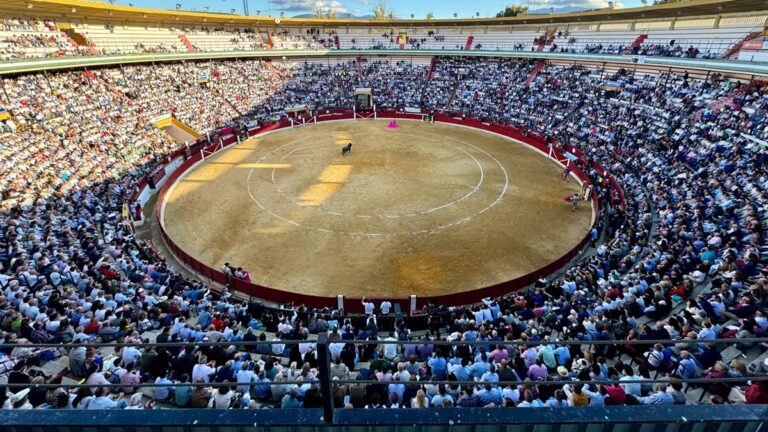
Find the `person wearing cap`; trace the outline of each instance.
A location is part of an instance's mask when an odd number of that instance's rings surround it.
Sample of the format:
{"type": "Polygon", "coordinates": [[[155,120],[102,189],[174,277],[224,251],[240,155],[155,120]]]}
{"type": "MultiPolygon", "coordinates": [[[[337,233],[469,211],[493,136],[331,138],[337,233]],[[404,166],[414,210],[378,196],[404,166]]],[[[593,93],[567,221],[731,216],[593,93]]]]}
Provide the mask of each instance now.
{"type": "Polygon", "coordinates": [[[556,369],[557,373],[557,377],[555,377],[556,382],[557,381],[570,381],[572,377],[570,375],[567,369],[563,366],[558,366],[556,369]]]}

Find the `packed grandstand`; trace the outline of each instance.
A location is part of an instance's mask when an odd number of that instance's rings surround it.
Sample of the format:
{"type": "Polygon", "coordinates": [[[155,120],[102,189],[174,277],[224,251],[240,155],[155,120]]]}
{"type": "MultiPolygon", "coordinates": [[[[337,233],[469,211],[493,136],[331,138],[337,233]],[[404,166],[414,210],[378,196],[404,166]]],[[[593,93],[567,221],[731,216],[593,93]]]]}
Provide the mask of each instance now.
{"type": "MultiPolygon", "coordinates": [[[[730,74],[726,68],[649,67],[630,62],[515,57],[512,52],[670,56],[694,59],[744,59],[743,45],[762,37],[768,10],[712,17],[707,13],[645,21],[581,23],[565,16],[563,25],[488,25],[484,33],[469,37],[450,27],[422,27],[403,40],[395,29],[361,23],[351,26],[212,26],[201,21],[142,29],[137,25],[48,17],[35,1],[0,18],[0,53],[4,61],[46,61],[72,57],[115,56],[115,65],[31,70],[3,75],[0,108],[0,405],[5,409],[321,408],[321,380],[329,380],[336,408],[571,407],[614,405],[768,404],[768,285],[764,233],[768,213],[767,156],[768,136],[768,83],[759,75],[730,74]],[[357,88],[370,88],[380,110],[409,110],[505,126],[541,137],[552,147],[577,156],[574,162],[593,188],[600,212],[585,249],[563,269],[515,292],[493,298],[470,298],[462,305],[430,302],[409,313],[406,300],[361,300],[360,313],[290,303],[278,304],[243,295],[190,270],[151,234],[135,231],[143,219],[136,198],[151,172],[183,154],[185,146],[156,125],[156,119],[169,115],[202,134],[204,148],[226,136],[245,136],[294,116],[293,107],[306,107],[309,116],[349,109],[357,88]],[[120,55],[143,53],[197,53],[210,51],[263,52],[263,57],[122,63],[120,55]],[[272,50],[296,50],[297,56],[270,57],[272,50]],[[366,49],[413,51],[373,56],[366,49]],[[434,52],[445,50],[485,52],[478,56],[434,52]],[[325,367],[317,352],[330,355],[325,367]]],[[[248,278],[246,262],[224,269],[229,281],[248,278]]]]}

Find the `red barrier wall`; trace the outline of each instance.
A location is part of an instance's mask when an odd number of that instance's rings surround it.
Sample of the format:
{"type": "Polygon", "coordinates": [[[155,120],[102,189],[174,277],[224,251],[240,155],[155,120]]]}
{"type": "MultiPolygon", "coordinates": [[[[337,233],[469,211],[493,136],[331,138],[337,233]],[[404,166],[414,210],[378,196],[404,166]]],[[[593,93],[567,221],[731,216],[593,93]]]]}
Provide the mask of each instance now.
{"type": "MultiPolygon", "coordinates": [[[[431,301],[444,305],[463,305],[477,302],[486,297],[498,297],[534,283],[539,278],[553,273],[564,266],[579,253],[589,239],[588,233],[578,244],[558,259],[531,273],[509,281],[486,287],[453,294],[429,297],[418,297],[417,304],[419,308],[431,301]]],[[[201,159],[200,146],[196,145],[191,153],[192,157],[183,162],[169,177],[159,192],[155,213],[160,222],[161,233],[168,247],[180,260],[205,277],[222,284],[227,284],[227,279],[223,272],[203,264],[177,246],[167,234],[162,226],[162,209],[165,196],[175,181],[201,159]]],[[[336,307],[336,298],[308,295],[261,286],[233,278],[232,288],[254,297],[277,303],[286,303],[303,304],[310,307],[336,307]]],[[[450,124],[460,125],[496,133],[519,141],[535,148],[547,154],[549,150],[545,138],[531,133],[524,137],[519,129],[499,124],[484,123],[476,119],[450,117],[446,115],[437,114],[434,121],[450,124]]],[[[350,111],[334,110],[316,117],[317,122],[326,121],[352,119],[355,115],[350,111]]],[[[260,129],[248,133],[252,136],[291,126],[290,122],[282,121],[278,123],[264,123],[260,129]]],[[[357,313],[364,311],[360,298],[346,298],[346,312],[357,313]]],[[[400,113],[389,111],[377,113],[378,118],[398,118],[421,119],[421,115],[400,113]]],[[[622,207],[625,205],[623,193],[617,182],[609,175],[610,184],[618,191],[622,207]]],[[[588,177],[574,165],[572,172],[583,181],[588,177]]],[[[592,200],[593,210],[597,212],[597,198],[593,195],[592,200]]],[[[390,298],[391,301],[407,302],[405,298],[390,298]]],[[[554,155],[559,159],[563,158],[562,154],[555,150],[554,155]]],[[[233,144],[237,139],[225,141],[225,146],[233,144]]],[[[604,171],[601,166],[594,164],[596,169],[604,171]]],[[[377,297],[372,300],[382,300],[377,297]]]]}

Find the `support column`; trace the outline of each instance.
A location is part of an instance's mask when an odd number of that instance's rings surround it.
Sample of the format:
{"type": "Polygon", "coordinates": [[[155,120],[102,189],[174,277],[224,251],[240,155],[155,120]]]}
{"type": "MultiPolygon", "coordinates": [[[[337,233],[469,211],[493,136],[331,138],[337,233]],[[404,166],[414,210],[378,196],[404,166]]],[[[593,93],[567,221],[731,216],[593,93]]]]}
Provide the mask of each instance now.
{"type": "Polygon", "coordinates": [[[7,93],[4,83],[4,79],[0,78],[0,87],[2,87],[3,94],[5,98],[6,102],[6,103],[10,104],[11,102],[11,101],[7,93]]]}
{"type": "Polygon", "coordinates": [[[334,423],[334,395],[332,389],[330,375],[330,357],[328,340],[328,336],[326,332],[322,332],[318,334],[317,347],[317,352],[318,366],[320,385],[320,393],[322,397],[323,405],[323,420],[326,425],[330,425],[334,423]]]}

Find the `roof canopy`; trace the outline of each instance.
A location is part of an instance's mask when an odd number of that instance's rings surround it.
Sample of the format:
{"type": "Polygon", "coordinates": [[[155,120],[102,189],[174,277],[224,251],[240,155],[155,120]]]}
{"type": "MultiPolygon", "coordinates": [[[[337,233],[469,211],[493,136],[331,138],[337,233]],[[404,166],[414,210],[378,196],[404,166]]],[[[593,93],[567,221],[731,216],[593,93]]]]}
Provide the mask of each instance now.
{"type": "MultiPolygon", "coordinates": [[[[646,19],[669,19],[679,17],[753,12],[767,9],[766,1],[761,0],[692,0],[677,3],[631,8],[603,9],[564,14],[539,14],[505,18],[498,18],[411,20],[399,19],[378,21],[372,20],[298,18],[282,18],[278,21],[281,26],[356,27],[380,26],[384,27],[471,26],[536,24],[540,25],[606,21],[622,21],[646,19]]],[[[194,12],[133,7],[82,0],[1,0],[0,12],[65,18],[70,20],[85,19],[104,21],[125,22],[175,23],[182,24],[248,26],[273,26],[278,25],[273,17],[194,12]]]]}

